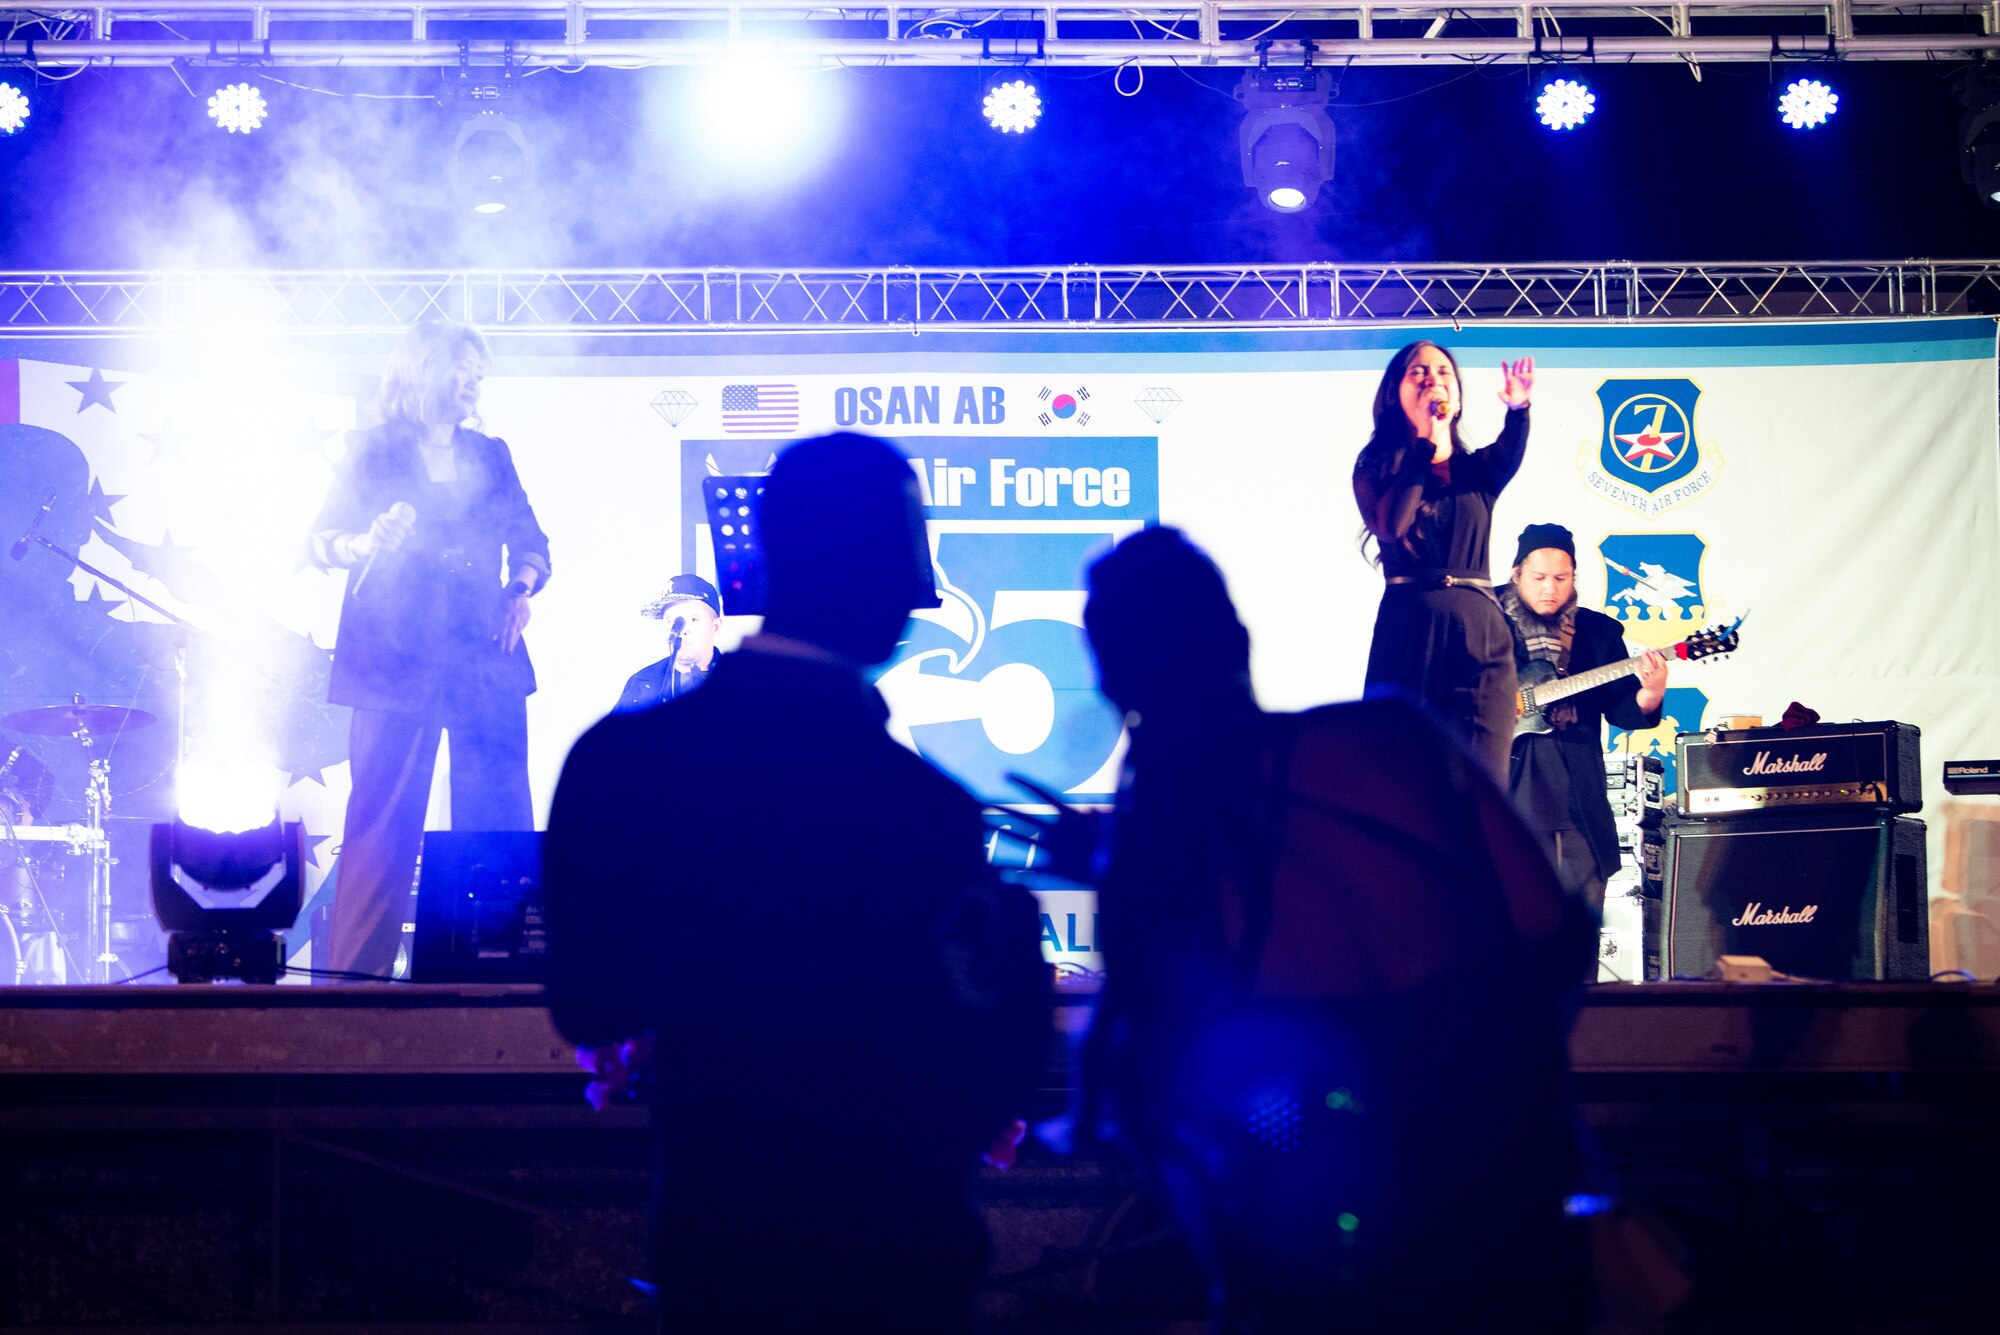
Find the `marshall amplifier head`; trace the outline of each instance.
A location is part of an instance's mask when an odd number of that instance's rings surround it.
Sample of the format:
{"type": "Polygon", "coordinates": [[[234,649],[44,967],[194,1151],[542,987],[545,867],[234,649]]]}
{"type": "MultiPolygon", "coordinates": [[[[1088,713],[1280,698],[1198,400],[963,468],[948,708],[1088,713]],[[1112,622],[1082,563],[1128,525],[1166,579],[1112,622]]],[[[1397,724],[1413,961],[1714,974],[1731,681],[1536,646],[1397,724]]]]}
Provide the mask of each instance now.
{"type": "Polygon", "coordinates": [[[1871,818],[1831,813],[1824,815],[1796,814],[1754,821],[1686,823],[1669,826],[1664,966],[1669,977],[1707,974],[1723,955],[1759,955],[1781,972],[1808,979],[1922,981],[1929,977],[1927,878],[1923,822],[1907,818],[1871,818]]]}
{"type": "Polygon", "coordinates": [[[1776,728],[1682,733],[1677,736],[1678,813],[1697,819],[1741,816],[1745,813],[1830,808],[1885,814],[1911,812],[1921,809],[1920,733],[1916,726],[1895,722],[1816,726],[1792,731],[1776,728]]]}

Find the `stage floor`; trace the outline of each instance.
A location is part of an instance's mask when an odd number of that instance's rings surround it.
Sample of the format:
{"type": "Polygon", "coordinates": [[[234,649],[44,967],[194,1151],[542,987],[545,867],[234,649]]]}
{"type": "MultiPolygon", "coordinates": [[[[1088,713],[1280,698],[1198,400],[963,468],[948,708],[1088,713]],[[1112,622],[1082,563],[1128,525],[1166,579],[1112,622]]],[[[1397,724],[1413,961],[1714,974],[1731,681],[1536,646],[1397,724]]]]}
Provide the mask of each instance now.
{"type": "MultiPolygon", "coordinates": [[[[584,1080],[532,987],[324,986],[0,989],[0,1229],[0,1330],[164,1331],[226,1323],[277,1329],[560,1331],[646,1328],[643,1235],[649,1159],[643,1110],[592,1111],[581,1099],[584,1080]]],[[[1571,1043],[1580,1105],[1613,1180],[1689,1285],[1674,1330],[1955,1330],[1999,1314],[1984,1275],[2000,1241],[2000,987],[1672,984],[1599,986],[1586,996],[1571,1043]]],[[[997,1257],[981,1308],[993,1329],[1140,1331],[1199,1317],[1200,1295],[1172,1233],[1114,1161],[1058,1156],[1030,1145],[1016,1169],[980,1181],[997,1257]]],[[[1055,1115],[1068,1101],[1067,1043],[1056,1037],[1037,1115],[1055,1115]]],[[[1080,1029],[1088,1000],[1069,997],[1059,1009],[1064,1033],[1080,1029]]]]}

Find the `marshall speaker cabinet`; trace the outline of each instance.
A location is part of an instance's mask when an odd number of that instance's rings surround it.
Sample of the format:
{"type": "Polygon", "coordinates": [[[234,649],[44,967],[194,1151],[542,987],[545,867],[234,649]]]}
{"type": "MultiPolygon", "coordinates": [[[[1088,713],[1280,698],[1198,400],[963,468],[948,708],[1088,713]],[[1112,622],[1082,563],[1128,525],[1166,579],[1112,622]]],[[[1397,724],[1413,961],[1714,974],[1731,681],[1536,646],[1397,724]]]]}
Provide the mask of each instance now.
{"type": "Polygon", "coordinates": [[[1929,977],[1925,828],[1921,820],[1828,811],[1727,821],[1685,822],[1669,825],[1664,966],[1667,977],[1707,974],[1723,954],[1760,956],[1778,971],[1809,979],[1922,981],[1929,977]]]}
{"type": "Polygon", "coordinates": [[[1748,813],[1820,809],[1845,809],[1885,814],[1916,811],[1922,806],[1919,729],[1899,722],[1875,722],[1840,725],[1818,725],[1796,730],[1773,728],[1681,733],[1677,738],[1678,814],[1693,819],[1730,818],[1748,813]]]}

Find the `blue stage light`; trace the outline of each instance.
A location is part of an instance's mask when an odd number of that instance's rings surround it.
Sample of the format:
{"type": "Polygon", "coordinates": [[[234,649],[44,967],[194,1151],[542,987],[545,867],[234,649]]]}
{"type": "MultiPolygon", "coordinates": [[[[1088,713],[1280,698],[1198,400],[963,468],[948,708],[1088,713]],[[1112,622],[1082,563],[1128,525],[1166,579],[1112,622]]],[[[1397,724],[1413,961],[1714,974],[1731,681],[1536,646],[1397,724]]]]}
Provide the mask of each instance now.
{"type": "Polygon", "coordinates": [[[266,118],[267,105],[260,91],[250,83],[238,83],[223,87],[208,99],[208,114],[219,128],[231,133],[249,133],[259,128],[266,118]]]}
{"type": "Polygon", "coordinates": [[[1812,79],[1798,79],[1789,84],[1779,99],[1779,112],[1784,123],[1796,129],[1813,129],[1825,123],[1838,109],[1839,96],[1825,83],[1812,79]]]}
{"type": "Polygon", "coordinates": [[[1538,119],[1547,127],[1559,131],[1573,129],[1584,123],[1594,111],[1596,99],[1588,86],[1579,81],[1564,79],[1552,79],[1544,85],[1536,104],[1538,119]]]}
{"type": "Polygon", "coordinates": [[[0,83],[0,133],[11,135],[23,126],[30,113],[30,105],[25,95],[8,83],[0,83]]]}
{"type": "Polygon", "coordinates": [[[988,91],[983,102],[983,114],[993,128],[1003,133],[1024,133],[1036,125],[1042,113],[1042,102],[1037,86],[1025,79],[1018,78],[997,84],[988,91]]]}

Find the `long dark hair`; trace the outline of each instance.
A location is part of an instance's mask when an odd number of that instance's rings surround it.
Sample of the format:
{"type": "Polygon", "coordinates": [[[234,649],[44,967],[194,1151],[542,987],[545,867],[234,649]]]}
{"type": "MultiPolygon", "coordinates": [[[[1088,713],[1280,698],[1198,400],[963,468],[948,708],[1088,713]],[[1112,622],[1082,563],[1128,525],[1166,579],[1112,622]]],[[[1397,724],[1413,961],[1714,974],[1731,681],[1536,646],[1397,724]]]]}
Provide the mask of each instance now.
{"type": "MultiPolygon", "coordinates": [[[[1450,349],[1432,339],[1420,339],[1402,346],[1386,366],[1373,399],[1373,429],[1355,464],[1354,477],[1372,480],[1378,493],[1386,490],[1390,478],[1395,474],[1404,452],[1418,438],[1400,404],[1400,386],[1412,358],[1423,347],[1436,347],[1452,365],[1459,403],[1459,412],[1454,414],[1449,425],[1454,454],[1465,453],[1460,431],[1463,408],[1463,385],[1458,362],[1450,349]]],[[[1427,500],[1420,508],[1412,534],[1423,528],[1436,512],[1437,502],[1427,500]]],[[[1365,517],[1357,544],[1365,556],[1372,533],[1365,517]]],[[[1379,565],[1379,551],[1369,558],[1379,565]]]]}

